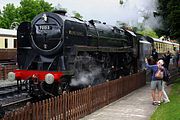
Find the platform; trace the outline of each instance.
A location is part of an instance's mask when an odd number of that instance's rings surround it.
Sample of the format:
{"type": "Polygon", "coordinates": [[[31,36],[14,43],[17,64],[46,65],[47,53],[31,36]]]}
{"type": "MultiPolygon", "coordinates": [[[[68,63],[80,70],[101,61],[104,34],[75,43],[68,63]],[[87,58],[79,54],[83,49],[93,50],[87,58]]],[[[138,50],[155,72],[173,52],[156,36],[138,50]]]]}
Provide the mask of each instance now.
{"type": "Polygon", "coordinates": [[[158,106],[154,106],[150,103],[152,103],[151,92],[149,84],[147,84],[147,85],[139,89],[134,91],[126,96],[116,101],[89,115],[81,119],[82,120],[149,120],[150,117],[157,107],[158,106]]]}

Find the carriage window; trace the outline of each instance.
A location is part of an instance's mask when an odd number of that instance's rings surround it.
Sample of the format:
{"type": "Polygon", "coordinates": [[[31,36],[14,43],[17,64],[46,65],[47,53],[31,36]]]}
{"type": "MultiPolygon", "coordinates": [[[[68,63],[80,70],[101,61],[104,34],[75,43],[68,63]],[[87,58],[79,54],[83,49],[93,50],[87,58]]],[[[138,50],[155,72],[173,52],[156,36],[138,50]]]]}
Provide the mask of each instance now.
{"type": "Polygon", "coordinates": [[[167,44],[165,44],[165,51],[167,51],[167,44]]]}
{"type": "Polygon", "coordinates": [[[5,39],[5,48],[8,48],[8,39],[5,39]]]}
{"type": "Polygon", "coordinates": [[[157,48],[156,42],[154,45],[154,48],[157,48]]]}
{"type": "Polygon", "coordinates": [[[161,53],[162,49],[162,43],[160,43],[160,49],[159,47],[161,53]]]}
{"type": "Polygon", "coordinates": [[[154,47],[157,49],[155,50],[158,50],[158,44],[156,42],[154,47]]]}
{"type": "Polygon", "coordinates": [[[160,47],[162,53],[163,51],[163,43],[159,43],[161,44],[161,49],[160,47]]]}
{"type": "Polygon", "coordinates": [[[170,46],[168,44],[168,50],[167,51],[171,50],[170,49],[170,46]]]}
{"type": "Polygon", "coordinates": [[[160,44],[159,48],[160,52],[162,51],[161,47],[162,49],[162,43],[158,43],[160,44]]]}
{"type": "Polygon", "coordinates": [[[160,43],[160,49],[162,53],[162,43],[160,43]]]}
{"type": "Polygon", "coordinates": [[[160,52],[160,43],[158,43],[158,52],[160,52]]]}
{"type": "Polygon", "coordinates": [[[14,39],[14,48],[17,48],[17,39],[14,39]]]}

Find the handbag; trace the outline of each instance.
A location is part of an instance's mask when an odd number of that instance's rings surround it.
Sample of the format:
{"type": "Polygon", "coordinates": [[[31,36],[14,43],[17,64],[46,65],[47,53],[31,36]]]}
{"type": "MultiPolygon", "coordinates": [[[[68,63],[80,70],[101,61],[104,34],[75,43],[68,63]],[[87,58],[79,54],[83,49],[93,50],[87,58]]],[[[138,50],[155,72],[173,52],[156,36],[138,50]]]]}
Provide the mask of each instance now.
{"type": "Polygon", "coordinates": [[[155,74],[155,78],[161,80],[163,79],[163,70],[158,69],[158,70],[155,74]]]}

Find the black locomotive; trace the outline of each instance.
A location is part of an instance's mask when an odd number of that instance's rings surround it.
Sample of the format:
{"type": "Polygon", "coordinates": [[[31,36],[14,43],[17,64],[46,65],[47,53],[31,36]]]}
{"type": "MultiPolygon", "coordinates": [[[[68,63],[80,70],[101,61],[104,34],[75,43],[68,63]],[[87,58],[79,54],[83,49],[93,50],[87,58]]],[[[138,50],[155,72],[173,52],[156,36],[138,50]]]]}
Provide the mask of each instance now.
{"type": "Polygon", "coordinates": [[[35,17],[31,23],[27,22],[21,23],[18,29],[17,34],[17,60],[19,69],[9,74],[9,79],[16,79],[19,81],[24,80],[27,89],[31,95],[42,95],[47,94],[52,95],[56,95],[60,93],[64,90],[68,90],[72,88],[72,86],[84,86],[97,84],[103,82],[103,80],[109,80],[116,79],[120,77],[137,71],[138,44],[138,40],[136,38],[134,34],[127,30],[108,25],[99,21],[93,20],[88,21],[88,22],[80,20],[76,18],[69,17],[65,15],[66,11],[57,11],[53,12],[48,12],[40,14],[35,17]],[[83,81],[85,75],[88,82],[83,81]]]}

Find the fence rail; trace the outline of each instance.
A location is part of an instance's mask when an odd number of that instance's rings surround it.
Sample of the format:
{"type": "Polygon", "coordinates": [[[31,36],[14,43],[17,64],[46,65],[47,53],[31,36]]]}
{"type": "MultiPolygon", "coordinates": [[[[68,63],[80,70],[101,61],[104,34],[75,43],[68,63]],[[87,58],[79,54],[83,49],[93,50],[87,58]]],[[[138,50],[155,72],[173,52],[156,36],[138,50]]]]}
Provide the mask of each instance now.
{"type": "Polygon", "coordinates": [[[83,117],[95,111],[124,96],[136,89],[140,88],[146,84],[146,80],[145,71],[129,76],[123,77],[119,79],[111,81],[108,81],[102,84],[96,86],[90,87],[80,90],[68,93],[63,93],[63,95],[59,96],[49,99],[41,101],[31,104],[29,103],[25,106],[13,112],[9,113],[7,113],[3,119],[4,120],[57,120],[75,120],[83,117]]]}

